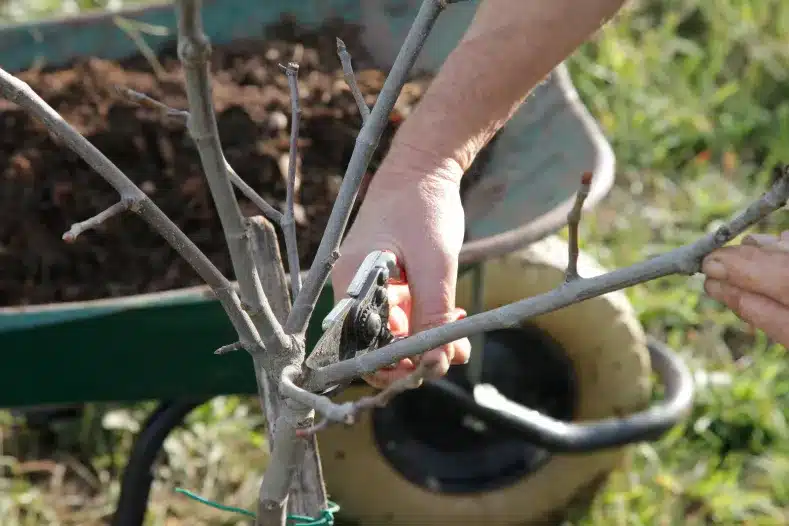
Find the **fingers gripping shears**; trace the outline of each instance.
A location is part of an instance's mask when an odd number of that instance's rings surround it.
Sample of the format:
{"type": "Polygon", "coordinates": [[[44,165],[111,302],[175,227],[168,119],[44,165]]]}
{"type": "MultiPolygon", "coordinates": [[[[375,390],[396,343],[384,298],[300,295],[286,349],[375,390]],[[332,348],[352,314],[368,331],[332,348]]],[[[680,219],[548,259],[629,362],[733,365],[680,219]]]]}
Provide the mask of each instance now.
{"type": "MultiPolygon", "coordinates": [[[[377,250],[368,254],[358,269],[346,291],[346,296],[340,300],[322,321],[323,334],[304,363],[309,369],[316,370],[327,365],[359,356],[391,342],[395,339],[388,325],[390,310],[387,288],[389,284],[406,284],[406,272],[391,251],[377,250]]],[[[336,384],[326,388],[321,394],[327,394],[347,385],[336,384]]]]}

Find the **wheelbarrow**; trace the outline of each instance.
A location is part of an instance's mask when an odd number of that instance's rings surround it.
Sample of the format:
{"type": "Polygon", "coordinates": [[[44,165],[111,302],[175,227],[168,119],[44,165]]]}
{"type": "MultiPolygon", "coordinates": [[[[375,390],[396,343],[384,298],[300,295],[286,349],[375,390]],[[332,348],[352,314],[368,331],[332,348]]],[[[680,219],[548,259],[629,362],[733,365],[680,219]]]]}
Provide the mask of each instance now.
{"type": "MultiPolygon", "coordinates": [[[[453,367],[448,376],[396,397],[388,407],[372,411],[351,427],[333,426],[318,434],[324,473],[332,499],[342,504],[342,516],[366,524],[416,522],[427,525],[455,522],[481,524],[543,524],[560,521],[572,509],[584,509],[620,463],[629,444],[658,438],[685,417],[694,399],[691,373],[670,349],[646,336],[625,296],[617,291],[536,318],[521,327],[483,334],[468,365],[453,367]],[[662,384],[663,400],[652,403],[652,372],[662,384]]],[[[233,328],[205,286],[85,302],[0,309],[0,342],[6,371],[0,406],[18,408],[159,399],[161,403],[139,434],[125,473],[113,525],[142,525],[151,481],[150,468],[167,434],[195,407],[214,396],[257,393],[246,356],[217,357],[210,352],[234,338],[233,328]]],[[[614,154],[595,121],[583,105],[564,65],[558,66],[488,146],[478,179],[463,197],[468,232],[461,256],[457,303],[471,312],[490,309],[544,292],[561,283],[567,261],[567,244],[555,234],[565,226],[582,171],[594,172],[586,209],[600,203],[614,183],[614,154]]],[[[391,65],[420,4],[414,0],[320,0],[252,2],[245,0],[204,0],[204,29],[215,45],[257,35],[287,14],[306,27],[334,17],[362,26],[365,51],[386,71],[391,65]]],[[[13,73],[41,63],[56,68],[84,55],[118,60],[138,53],[138,46],[117,27],[114,16],[170,28],[170,37],[150,37],[147,42],[156,52],[174,37],[175,18],[170,4],[6,27],[0,31],[0,64],[13,73]]],[[[476,2],[455,4],[441,16],[414,67],[436,72],[471,20],[476,2]]],[[[308,348],[318,340],[321,321],[334,304],[330,286],[322,293],[308,332],[308,348]]],[[[604,271],[588,254],[579,257],[580,275],[594,275],[604,271]]],[[[373,389],[360,381],[340,396],[359,397],[373,389]]]]}

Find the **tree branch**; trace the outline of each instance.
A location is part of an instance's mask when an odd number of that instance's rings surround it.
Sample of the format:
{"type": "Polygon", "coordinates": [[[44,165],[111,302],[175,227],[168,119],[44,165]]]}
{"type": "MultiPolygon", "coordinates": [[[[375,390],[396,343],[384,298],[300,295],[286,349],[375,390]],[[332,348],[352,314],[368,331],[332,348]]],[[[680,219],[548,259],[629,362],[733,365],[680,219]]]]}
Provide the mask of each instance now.
{"type": "Polygon", "coordinates": [[[447,5],[447,0],[424,0],[388,75],[371,113],[357,137],[355,146],[315,257],[299,295],[296,297],[285,327],[285,332],[289,334],[304,334],[320,294],[326,283],[334,263],[339,256],[339,247],[349,219],[352,208],[373,153],[387,124],[390,113],[413,65],[438,16],[447,5]]]}
{"type": "MultiPolygon", "coordinates": [[[[226,172],[230,179],[231,183],[239,189],[245,197],[251,201],[269,219],[277,224],[281,224],[283,218],[283,214],[267,202],[237,174],[237,173],[222,154],[222,158],[226,172]]],[[[189,126],[190,113],[188,111],[172,108],[156,100],[145,94],[136,91],[124,86],[116,86],[116,91],[125,98],[141,106],[158,111],[167,116],[175,119],[179,121],[185,126],[189,126]]]]}
{"type": "Polygon", "coordinates": [[[146,108],[154,110],[166,116],[179,121],[186,126],[190,116],[189,111],[172,108],[161,102],[145,94],[121,85],[115,85],[114,87],[117,93],[129,101],[146,108]]]}
{"type": "Polygon", "coordinates": [[[264,342],[275,341],[278,348],[289,349],[291,344],[271,310],[257,274],[250,239],[245,229],[242,215],[230,182],[222,150],[212,101],[208,70],[208,60],[211,50],[207,37],[203,32],[200,11],[202,2],[198,0],[178,0],[176,4],[178,32],[178,55],[183,65],[189,110],[188,129],[196,145],[222,226],[243,299],[248,306],[248,312],[264,342]]]}
{"type": "Polygon", "coordinates": [[[565,281],[569,282],[580,278],[577,269],[577,262],[579,254],[579,226],[582,214],[583,205],[591,190],[592,172],[585,172],[581,178],[581,186],[576,195],[576,199],[573,207],[567,216],[568,222],[569,237],[568,250],[568,263],[565,275],[565,281]]]}
{"type": "Polygon", "coordinates": [[[281,224],[283,229],[291,278],[292,297],[296,299],[301,287],[301,281],[298,249],[294,215],[294,198],[297,173],[299,128],[301,111],[299,99],[298,76],[299,65],[290,61],[286,67],[282,66],[287,76],[290,91],[292,111],[290,142],[286,197],[286,210],[281,224]]]}
{"type": "Polygon", "coordinates": [[[288,286],[276,233],[272,224],[264,216],[254,216],[246,220],[255,251],[257,267],[263,288],[267,292],[272,310],[280,323],[284,324],[290,311],[290,297],[288,293],[288,286]]]}
{"type": "Polygon", "coordinates": [[[214,355],[223,355],[228,354],[232,352],[240,350],[244,348],[242,342],[239,341],[224,345],[214,351],[214,355]]]}
{"type": "MultiPolygon", "coordinates": [[[[9,101],[18,105],[44,124],[49,131],[79,156],[114,188],[120,196],[120,203],[129,203],[124,207],[144,219],[154,231],[160,234],[197,273],[212,290],[220,302],[238,334],[243,347],[250,352],[263,352],[263,344],[249,317],[241,308],[240,301],[231,283],[181,230],[132,181],[92,144],[69,124],[31,89],[28,85],[0,68],[0,94],[9,101]]],[[[102,220],[121,211],[119,205],[110,212],[106,211],[82,223],[93,227],[102,220]]],[[[68,232],[65,237],[70,237],[68,232]]]]}
{"type": "Polygon", "coordinates": [[[351,57],[344,42],[339,38],[336,39],[337,50],[341,63],[345,80],[354,98],[361,115],[363,124],[366,123],[370,116],[370,111],[358,86],[352,65],[351,57]]]}
{"type": "Polygon", "coordinates": [[[81,233],[87,230],[96,228],[105,221],[127,210],[138,202],[132,198],[123,198],[118,202],[98,214],[86,220],[73,224],[68,231],[63,234],[62,239],[69,243],[73,243],[81,233]]]}
{"type": "Polygon", "coordinates": [[[387,365],[477,333],[517,326],[525,320],[594,297],[673,274],[693,275],[699,271],[701,261],[707,254],[724,245],[751,226],[784,205],[789,197],[789,169],[784,169],[783,173],[771,189],[713,233],[704,236],[696,241],[645,261],[598,276],[568,281],[551,291],[415,334],[358,357],[323,367],[312,373],[301,387],[310,391],[319,391],[331,385],[371,373],[387,365]]]}

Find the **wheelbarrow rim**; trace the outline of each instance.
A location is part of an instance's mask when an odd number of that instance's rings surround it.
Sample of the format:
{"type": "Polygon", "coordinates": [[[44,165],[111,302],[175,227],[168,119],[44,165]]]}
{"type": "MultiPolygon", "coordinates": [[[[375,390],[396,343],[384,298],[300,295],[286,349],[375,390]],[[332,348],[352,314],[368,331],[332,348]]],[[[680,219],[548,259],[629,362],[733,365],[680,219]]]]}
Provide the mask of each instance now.
{"type": "Polygon", "coordinates": [[[645,410],[619,417],[613,417],[580,424],[560,421],[509,400],[502,401],[501,395],[485,395],[491,386],[478,385],[474,395],[444,379],[426,381],[422,387],[445,396],[448,402],[459,404],[471,414],[488,425],[503,426],[516,435],[552,453],[585,453],[615,448],[638,442],[657,440],[683,420],[692,408],[695,395],[695,383],[689,368],[669,346],[654,338],[648,337],[647,344],[653,370],[659,376],[659,382],[665,391],[664,399],[651,405],[645,410]]]}
{"type": "MultiPolygon", "coordinates": [[[[567,225],[567,215],[571,209],[575,200],[575,193],[551,210],[520,226],[496,234],[467,241],[462,245],[458,263],[463,266],[468,266],[515,251],[555,233],[567,225]]],[[[591,141],[595,154],[594,166],[590,167],[593,175],[590,191],[584,203],[584,211],[594,207],[607,196],[614,184],[615,176],[615,156],[613,150],[596,121],[582,101],[572,82],[567,66],[563,61],[551,73],[555,83],[565,101],[567,108],[578,121],[591,141]]]]}

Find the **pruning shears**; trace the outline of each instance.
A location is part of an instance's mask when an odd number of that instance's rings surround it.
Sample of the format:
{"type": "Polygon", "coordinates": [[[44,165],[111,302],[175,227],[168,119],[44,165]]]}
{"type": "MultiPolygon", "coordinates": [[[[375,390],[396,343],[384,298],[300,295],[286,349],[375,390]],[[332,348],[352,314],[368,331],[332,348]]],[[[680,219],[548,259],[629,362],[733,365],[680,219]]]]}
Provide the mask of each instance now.
{"type": "MultiPolygon", "coordinates": [[[[388,325],[390,308],[387,291],[387,285],[407,283],[405,271],[391,251],[377,250],[368,254],[358,269],[346,291],[346,296],[340,300],[322,321],[323,334],[304,363],[309,369],[316,370],[327,365],[359,356],[393,341],[394,337],[388,325]]],[[[347,385],[336,384],[327,388],[320,394],[327,394],[347,385]]]]}

